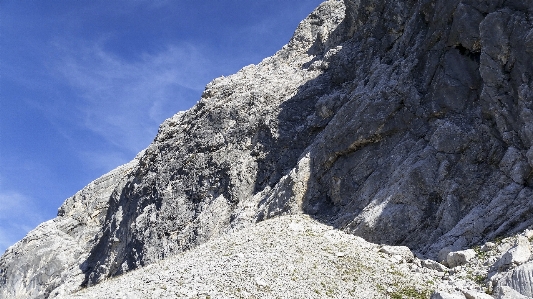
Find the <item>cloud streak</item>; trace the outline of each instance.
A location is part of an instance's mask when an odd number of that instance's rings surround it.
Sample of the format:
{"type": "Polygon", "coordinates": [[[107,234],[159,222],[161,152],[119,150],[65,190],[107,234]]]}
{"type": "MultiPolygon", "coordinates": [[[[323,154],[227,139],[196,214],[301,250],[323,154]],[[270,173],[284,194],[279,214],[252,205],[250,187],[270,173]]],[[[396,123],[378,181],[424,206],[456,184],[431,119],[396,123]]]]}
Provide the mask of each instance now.
{"type": "Polygon", "coordinates": [[[11,191],[0,190],[0,255],[10,246],[22,238],[32,229],[44,220],[30,198],[20,193],[11,191]]]}
{"type": "Polygon", "coordinates": [[[155,134],[154,129],[164,120],[180,110],[189,108],[198,98],[204,86],[210,78],[208,72],[210,63],[196,47],[188,44],[170,46],[155,55],[144,54],[136,61],[127,61],[104,50],[100,43],[87,47],[60,46],[63,57],[56,67],[58,72],[83,100],[76,107],[81,113],[81,124],[86,128],[101,136],[120,149],[134,153],[146,147],[155,134]]]}

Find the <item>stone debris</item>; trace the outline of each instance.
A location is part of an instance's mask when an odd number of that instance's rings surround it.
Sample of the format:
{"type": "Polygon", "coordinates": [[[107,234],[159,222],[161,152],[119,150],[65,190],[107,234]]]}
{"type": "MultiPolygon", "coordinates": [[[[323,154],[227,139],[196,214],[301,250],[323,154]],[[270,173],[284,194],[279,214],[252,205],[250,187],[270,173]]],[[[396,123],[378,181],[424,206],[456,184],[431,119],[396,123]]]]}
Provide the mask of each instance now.
{"type": "Polygon", "coordinates": [[[422,260],[421,261],[421,266],[428,269],[435,270],[439,272],[445,272],[449,271],[449,268],[438,262],[428,259],[424,259],[422,260]]]}
{"type": "MultiPolygon", "coordinates": [[[[305,215],[294,215],[274,218],[261,222],[254,226],[214,239],[191,250],[117,277],[109,279],[89,288],[83,289],[69,295],[60,295],[50,298],[109,298],[110,294],[117,298],[154,298],[237,298],[241,297],[250,298],[380,298],[404,296],[408,298],[429,298],[435,290],[453,293],[456,287],[441,278],[438,271],[429,270],[417,265],[421,261],[414,257],[399,264],[390,260],[389,256],[413,256],[407,247],[383,246],[370,243],[352,235],[338,231],[305,215]]],[[[457,278],[463,284],[481,293],[481,288],[470,281],[457,278]]],[[[465,297],[441,297],[463,299],[465,297]]]]}
{"type": "Polygon", "coordinates": [[[0,298],[49,298],[70,296],[147,297],[261,297],[265,294],[277,294],[281,297],[397,298],[459,296],[489,293],[498,298],[529,296],[532,230],[533,152],[533,1],[420,0],[416,1],[362,0],[327,0],[300,23],[286,46],[256,65],[250,65],[231,76],[217,78],[207,85],[197,104],[188,111],[179,112],[162,123],[152,144],[132,161],[99,178],[63,203],[56,218],[42,224],[0,256],[0,298]],[[286,216],[304,214],[314,220],[285,223],[286,216]],[[254,228],[271,239],[255,235],[254,228]]]}
{"type": "MultiPolygon", "coordinates": [[[[513,298],[518,295],[530,298],[533,276],[533,260],[511,270],[500,272],[491,272],[506,251],[507,246],[485,246],[493,249],[485,251],[480,249],[486,245],[462,252],[475,253],[463,264],[450,269],[435,261],[417,258],[406,246],[377,245],[325,225],[303,214],[278,217],[212,240],[193,249],[115,278],[109,279],[95,286],[79,290],[70,294],[52,294],[51,298],[106,298],[107,294],[115,294],[116,298],[151,298],[156,295],[161,298],[184,297],[207,298],[261,297],[312,298],[334,297],[341,298],[386,298],[392,296],[403,296],[407,298],[449,298],[470,299],[513,298]],[[312,281],[324,282],[311,290],[307,287],[312,281]],[[127,292],[122,288],[126,285],[134,289],[127,292]],[[142,284],[147,289],[135,287],[142,284]]],[[[518,244],[523,234],[502,239],[499,244],[518,244]]]]}

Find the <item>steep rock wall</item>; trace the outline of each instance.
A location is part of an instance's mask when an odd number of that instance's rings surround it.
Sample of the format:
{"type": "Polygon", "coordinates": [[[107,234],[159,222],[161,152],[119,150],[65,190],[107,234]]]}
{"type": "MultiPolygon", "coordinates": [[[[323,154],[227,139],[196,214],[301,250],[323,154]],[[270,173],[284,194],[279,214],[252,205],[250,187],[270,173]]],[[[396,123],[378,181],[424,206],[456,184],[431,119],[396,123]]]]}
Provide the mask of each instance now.
{"type": "MultiPolygon", "coordinates": [[[[459,249],[533,226],[533,143],[533,62],[533,4],[524,1],[428,0],[411,1],[355,0],[325,2],[300,24],[289,44],[273,56],[256,65],[249,66],[229,77],[216,79],[208,85],[200,101],[191,110],[179,113],[163,123],[156,138],[110,195],[98,232],[79,263],[84,285],[89,285],[192,247],[220,234],[278,215],[302,212],[373,242],[407,246],[433,259],[444,246],[459,249]]],[[[5,261],[25,258],[8,252],[0,260],[1,292],[12,292],[13,281],[19,278],[5,261]]],[[[9,250],[20,251],[25,246],[22,241],[9,250]]],[[[60,213],[57,219],[71,218],[70,214],[60,213]]],[[[41,288],[50,284],[44,279],[41,288]]]]}

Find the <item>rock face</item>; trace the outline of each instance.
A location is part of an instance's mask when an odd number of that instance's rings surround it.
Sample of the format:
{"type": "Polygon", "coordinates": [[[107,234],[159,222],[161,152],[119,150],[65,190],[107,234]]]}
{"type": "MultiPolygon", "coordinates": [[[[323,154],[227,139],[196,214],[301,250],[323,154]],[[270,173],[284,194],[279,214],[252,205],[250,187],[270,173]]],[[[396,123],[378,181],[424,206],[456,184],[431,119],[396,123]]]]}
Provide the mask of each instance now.
{"type": "Polygon", "coordinates": [[[109,199],[116,188],[120,188],[121,183],[139,161],[135,159],[129,163],[119,167],[91,183],[73,196],[67,199],[59,209],[57,218],[41,224],[23,239],[8,249],[0,259],[0,298],[48,298],[53,291],[69,293],[78,289],[85,277],[80,267],[87,258],[91,249],[96,245],[98,234],[104,224],[109,199]]]}
{"type": "Polygon", "coordinates": [[[421,0],[415,1],[363,0],[329,1],[324,2],[300,24],[288,45],[259,64],[248,66],[232,76],[216,79],[207,86],[199,102],[192,109],[177,114],[163,123],[154,141],[136,160],[112,173],[101,187],[95,185],[66,201],[53,221],[43,224],[10,249],[0,258],[0,294],[6,297],[51,297],[163,259],[226,233],[275,216],[301,213],[372,242],[405,246],[433,260],[444,247],[453,252],[502,236],[517,233],[533,225],[533,62],[533,4],[528,1],[421,0]],[[62,255],[52,255],[65,247],[62,255]]]}
{"type": "Polygon", "coordinates": [[[517,239],[515,246],[508,250],[501,258],[497,263],[499,268],[507,268],[513,265],[518,265],[522,264],[526,262],[530,259],[531,256],[530,243],[527,237],[522,236],[517,239]]]}
{"type": "Polygon", "coordinates": [[[499,288],[510,287],[517,291],[521,294],[526,296],[533,297],[533,260],[532,262],[522,265],[516,268],[512,271],[506,274],[499,282],[499,288]]]}

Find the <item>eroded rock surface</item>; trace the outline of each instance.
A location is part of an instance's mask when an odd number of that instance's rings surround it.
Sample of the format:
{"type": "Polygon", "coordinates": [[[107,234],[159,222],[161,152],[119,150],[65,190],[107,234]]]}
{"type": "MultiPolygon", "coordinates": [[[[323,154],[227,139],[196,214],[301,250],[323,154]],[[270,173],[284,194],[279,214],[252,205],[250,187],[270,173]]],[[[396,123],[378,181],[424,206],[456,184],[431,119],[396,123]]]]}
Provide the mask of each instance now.
{"type": "Polygon", "coordinates": [[[80,291],[74,294],[60,298],[259,298],[383,298],[387,295],[415,294],[428,297],[436,277],[435,272],[415,273],[417,266],[404,260],[395,260],[392,255],[379,252],[379,245],[368,243],[361,238],[337,230],[330,226],[325,225],[305,215],[289,215],[267,220],[250,227],[211,240],[191,250],[80,291]]]}
{"type": "Polygon", "coordinates": [[[515,290],[521,294],[525,296],[533,297],[533,261],[526,264],[524,264],[514,269],[510,272],[505,274],[503,278],[498,282],[499,287],[501,288],[505,286],[509,287],[515,290]]]}
{"type": "Polygon", "coordinates": [[[73,196],[67,199],[59,209],[57,218],[43,223],[29,233],[26,237],[9,248],[0,259],[0,298],[46,298],[55,293],[71,292],[79,289],[85,278],[83,271],[83,265],[93,247],[96,243],[107,213],[109,198],[115,190],[121,188],[120,184],[137,163],[137,158],[129,163],[121,166],[92,182],[73,196]]]}
{"type": "Polygon", "coordinates": [[[177,114],[163,123],[153,143],[118,177],[94,200],[91,196],[70,198],[54,220],[41,226],[5,253],[0,260],[0,294],[28,294],[37,297],[66,293],[79,287],[81,276],[84,287],[190,249],[215,237],[279,215],[305,213],[317,220],[375,243],[406,246],[420,255],[435,259],[443,249],[454,252],[522,231],[533,225],[533,83],[533,3],[525,1],[420,0],[416,1],[363,0],[329,1],[323,3],[300,24],[288,45],[259,64],[246,67],[234,75],[216,79],[207,86],[200,100],[192,109],[177,114]],[[65,252],[65,263],[57,263],[49,273],[39,261],[62,248],[74,248],[65,252]],[[45,238],[54,231],[62,231],[55,240],[45,238]],[[42,251],[31,249],[33,239],[42,251]],[[92,203],[103,208],[85,210],[92,203]],[[27,271],[19,266],[26,264],[33,270],[27,271]],[[74,228],[55,228],[59,224],[70,227],[74,228]]]}

